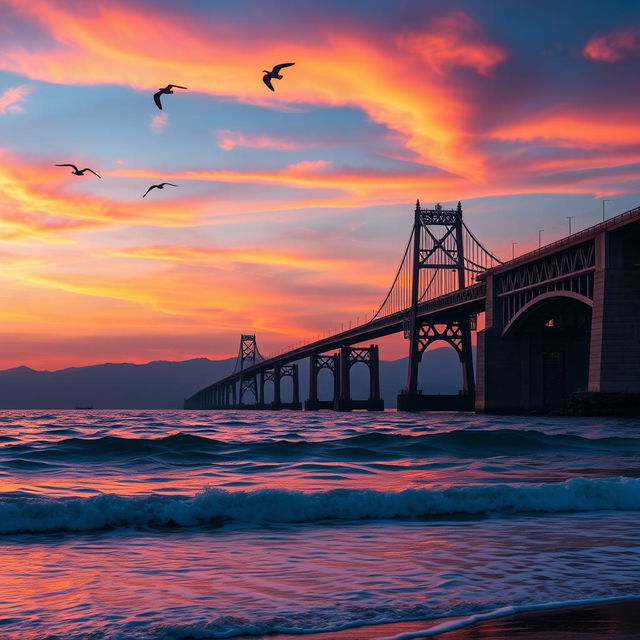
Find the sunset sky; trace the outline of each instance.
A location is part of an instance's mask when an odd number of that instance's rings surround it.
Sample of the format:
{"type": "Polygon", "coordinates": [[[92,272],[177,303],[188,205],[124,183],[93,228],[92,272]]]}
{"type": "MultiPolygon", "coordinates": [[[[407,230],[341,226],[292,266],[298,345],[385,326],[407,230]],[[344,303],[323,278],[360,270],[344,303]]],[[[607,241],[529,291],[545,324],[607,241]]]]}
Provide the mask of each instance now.
{"type": "Polygon", "coordinates": [[[485,245],[503,258],[537,247],[539,228],[545,243],[565,236],[570,215],[574,231],[601,221],[603,198],[608,216],[640,205],[640,0],[539,2],[433,0],[286,2],[264,0],[224,2],[0,0],[0,369],[20,365],[50,369],[95,363],[235,355],[240,332],[257,333],[262,352],[272,352],[372,312],[387,292],[408,238],[416,197],[426,204],[463,202],[465,221],[485,245]],[[261,82],[261,70],[291,60],[272,94],[261,82]],[[152,93],[169,82],[189,87],[163,99],[164,111],[155,108],[152,93]],[[91,167],[103,177],[75,176],[55,162],[91,167]],[[142,197],[148,186],[163,180],[181,185],[142,197]]]}

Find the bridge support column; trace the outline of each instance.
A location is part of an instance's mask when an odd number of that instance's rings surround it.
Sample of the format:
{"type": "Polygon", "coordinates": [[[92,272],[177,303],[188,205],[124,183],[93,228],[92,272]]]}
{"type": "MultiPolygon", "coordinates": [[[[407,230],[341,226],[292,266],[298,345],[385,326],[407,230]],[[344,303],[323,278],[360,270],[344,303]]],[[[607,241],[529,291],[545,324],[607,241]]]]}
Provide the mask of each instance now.
{"type": "Polygon", "coordinates": [[[617,393],[640,394],[640,267],[640,232],[627,230],[602,234],[596,240],[596,268],[594,276],[594,299],[588,391],[598,393],[617,393]]]}
{"type": "Polygon", "coordinates": [[[339,360],[340,380],[339,394],[334,403],[334,410],[341,411],[361,410],[376,411],[384,410],[384,401],[380,396],[379,377],[378,347],[374,344],[369,347],[353,347],[345,346],[341,347],[339,360]],[[368,400],[355,400],[351,398],[350,379],[350,371],[352,366],[360,361],[368,366],[370,375],[369,396],[368,400]]]}
{"type": "Polygon", "coordinates": [[[265,370],[260,371],[259,377],[258,390],[258,407],[256,408],[262,409],[266,407],[265,400],[265,370]]]}
{"type": "Polygon", "coordinates": [[[378,345],[372,345],[370,355],[370,363],[369,367],[370,371],[370,385],[369,400],[372,404],[380,402],[381,398],[380,393],[379,359],[379,349],[378,345]]]}
{"type": "Polygon", "coordinates": [[[271,404],[271,409],[276,410],[281,409],[281,383],[282,371],[280,365],[275,365],[273,372],[274,396],[273,400],[271,404]]]}
{"type": "Polygon", "coordinates": [[[246,381],[242,373],[241,372],[238,384],[239,389],[238,398],[238,408],[243,408],[244,402],[243,403],[244,397],[244,386],[246,381]]]}
{"type": "Polygon", "coordinates": [[[315,354],[311,354],[309,364],[309,398],[304,402],[304,410],[333,409],[336,401],[340,393],[340,383],[339,356],[335,354],[331,355],[315,354]],[[333,391],[331,400],[319,400],[318,395],[318,376],[321,369],[328,369],[332,372],[333,380],[333,391]]]}
{"type": "MultiPolygon", "coordinates": [[[[462,374],[463,384],[462,395],[472,398],[470,408],[473,409],[475,402],[475,382],[473,356],[471,337],[472,326],[471,325],[471,318],[466,318],[460,319],[461,337],[460,351],[459,353],[462,369],[462,374]]],[[[475,319],[473,328],[475,330],[475,319]]]]}
{"type": "Polygon", "coordinates": [[[299,384],[299,375],[298,364],[292,366],[293,371],[292,372],[293,387],[292,402],[295,405],[300,405],[299,384]]]}
{"type": "Polygon", "coordinates": [[[318,354],[312,354],[309,359],[309,396],[304,405],[305,410],[313,410],[317,409],[318,397],[318,375],[319,371],[318,366],[318,354]]]}
{"type": "Polygon", "coordinates": [[[339,361],[339,394],[335,401],[334,409],[340,411],[351,411],[350,383],[350,370],[351,366],[350,357],[350,346],[343,346],[340,348],[339,361]]]}

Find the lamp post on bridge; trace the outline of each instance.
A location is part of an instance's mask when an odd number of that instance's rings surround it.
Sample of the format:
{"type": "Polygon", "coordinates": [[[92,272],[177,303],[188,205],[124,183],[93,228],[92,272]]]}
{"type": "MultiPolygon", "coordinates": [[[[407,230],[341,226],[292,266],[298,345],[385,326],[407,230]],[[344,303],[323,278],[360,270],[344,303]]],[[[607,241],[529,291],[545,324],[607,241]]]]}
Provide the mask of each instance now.
{"type": "Polygon", "coordinates": [[[566,217],[568,221],[568,232],[570,236],[572,233],[572,222],[571,222],[574,217],[575,216],[566,216],[566,217]]]}
{"type": "Polygon", "coordinates": [[[516,258],[515,257],[515,246],[520,243],[516,242],[513,242],[511,243],[512,247],[512,259],[516,258]]]}
{"type": "Polygon", "coordinates": [[[538,232],[539,248],[541,248],[541,242],[542,234],[544,231],[544,229],[539,229],[538,232]]]}
{"type": "Polygon", "coordinates": [[[603,199],[602,202],[602,221],[605,222],[605,203],[611,201],[608,199],[603,199]]]}

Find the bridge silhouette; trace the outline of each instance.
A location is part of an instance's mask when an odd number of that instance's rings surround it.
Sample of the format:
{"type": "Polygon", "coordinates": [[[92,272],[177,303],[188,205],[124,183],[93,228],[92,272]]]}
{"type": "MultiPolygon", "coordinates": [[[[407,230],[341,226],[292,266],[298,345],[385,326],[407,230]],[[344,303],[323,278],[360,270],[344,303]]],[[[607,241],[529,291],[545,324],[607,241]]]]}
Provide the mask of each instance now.
{"type": "Polygon", "coordinates": [[[304,409],[381,410],[385,407],[380,396],[378,346],[369,342],[389,334],[402,333],[408,342],[408,367],[406,381],[397,398],[397,410],[419,411],[440,410],[515,411],[557,409],[574,393],[640,392],[640,207],[504,263],[478,240],[464,222],[461,203],[454,209],[422,208],[418,200],[414,212],[414,222],[402,259],[386,296],[373,316],[361,324],[267,358],[261,355],[254,334],[242,334],[235,372],[193,394],[183,405],[189,409],[301,409],[298,361],[309,358],[309,394],[304,409]],[[444,341],[456,351],[462,368],[462,388],[457,395],[424,395],[418,387],[418,367],[424,353],[436,341],[444,341]],[[369,368],[370,390],[367,400],[353,400],[350,388],[351,367],[362,362],[369,368]],[[327,401],[318,399],[318,373],[325,368],[333,373],[333,397],[327,401]],[[478,332],[477,386],[472,353],[472,331],[477,330],[477,315],[485,312],[485,328],[478,332]],[[280,384],[284,378],[292,378],[292,400],[283,402],[280,384]],[[273,384],[273,401],[265,403],[265,385],[273,384]],[[619,332],[626,321],[633,330],[619,332]]]}

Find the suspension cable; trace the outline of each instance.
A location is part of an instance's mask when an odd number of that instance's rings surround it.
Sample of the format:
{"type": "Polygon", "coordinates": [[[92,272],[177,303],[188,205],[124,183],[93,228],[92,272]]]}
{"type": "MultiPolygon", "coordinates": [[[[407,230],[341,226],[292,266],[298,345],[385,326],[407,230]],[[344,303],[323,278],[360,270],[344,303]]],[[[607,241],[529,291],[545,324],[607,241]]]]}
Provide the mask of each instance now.
{"type": "Polygon", "coordinates": [[[481,249],[487,255],[498,263],[503,265],[503,261],[498,258],[484,247],[484,246],[475,236],[470,230],[467,226],[466,223],[462,222],[464,228],[470,236],[481,249]]]}
{"type": "Polygon", "coordinates": [[[368,322],[371,322],[377,318],[381,312],[387,302],[390,298],[393,292],[406,260],[408,252],[412,242],[414,235],[414,229],[412,229],[403,257],[392,284],[387,294],[379,308],[371,318],[368,322]]]}

